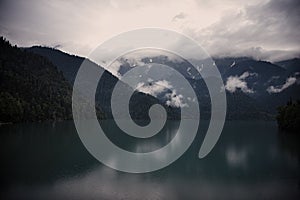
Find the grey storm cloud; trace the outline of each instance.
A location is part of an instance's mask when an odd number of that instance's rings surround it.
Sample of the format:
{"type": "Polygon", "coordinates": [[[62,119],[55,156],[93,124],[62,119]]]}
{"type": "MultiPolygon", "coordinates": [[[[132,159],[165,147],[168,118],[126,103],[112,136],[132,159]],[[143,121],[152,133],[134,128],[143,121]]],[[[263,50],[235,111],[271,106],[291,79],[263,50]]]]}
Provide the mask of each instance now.
{"type": "Polygon", "coordinates": [[[251,56],[260,59],[266,59],[275,60],[282,59],[289,55],[292,57],[299,56],[300,32],[299,33],[300,17],[300,3],[296,0],[273,0],[266,3],[261,3],[256,5],[248,6],[236,11],[223,16],[218,22],[198,31],[198,35],[196,34],[205,46],[207,46],[211,53],[215,55],[224,56],[228,55],[230,56],[241,55],[251,56]]]}

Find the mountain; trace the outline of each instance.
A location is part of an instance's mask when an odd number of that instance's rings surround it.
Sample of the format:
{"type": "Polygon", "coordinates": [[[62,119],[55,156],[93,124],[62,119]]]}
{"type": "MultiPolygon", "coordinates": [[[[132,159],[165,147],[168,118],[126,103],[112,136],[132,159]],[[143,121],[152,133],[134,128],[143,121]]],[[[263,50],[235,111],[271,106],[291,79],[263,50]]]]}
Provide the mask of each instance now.
{"type": "MultiPolygon", "coordinates": [[[[26,48],[22,48],[24,51],[31,52],[42,56],[47,58],[48,59],[62,72],[64,76],[69,82],[73,84],[78,70],[80,66],[85,59],[85,58],[74,55],[71,55],[63,52],[57,49],[47,47],[37,46],[32,46],[34,47],[26,48]]],[[[88,60],[86,61],[91,65],[101,68],[101,67],[92,62],[88,60]]],[[[108,73],[107,70],[106,73],[108,73]]]]}
{"type": "Polygon", "coordinates": [[[295,59],[291,59],[277,62],[275,64],[282,67],[282,68],[286,69],[286,70],[288,74],[296,73],[298,72],[299,74],[300,59],[298,58],[293,58],[295,59]]]}
{"type": "MultiPolygon", "coordinates": [[[[246,59],[246,58],[241,59],[231,58],[232,64],[227,66],[226,70],[222,74],[223,79],[227,81],[223,81],[225,85],[231,77],[236,77],[247,85],[247,88],[252,92],[245,92],[246,95],[256,100],[258,104],[264,106],[267,111],[273,114],[276,113],[276,108],[281,105],[285,104],[290,98],[295,99],[300,99],[300,88],[299,84],[300,66],[299,59],[295,58],[295,59],[288,60],[277,63],[273,63],[264,61],[258,61],[250,58],[246,59]],[[246,77],[241,77],[244,75],[246,77]]],[[[215,59],[216,65],[223,68],[226,66],[222,66],[223,59],[215,59]]]]}
{"type": "Polygon", "coordinates": [[[63,120],[72,118],[71,105],[71,86],[60,71],[47,59],[41,56],[29,52],[25,52],[14,46],[13,48],[8,41],[1,37],[0,42],[0,118],[0,122],[18,122],[52,120],[63,120]]]}
{"type": "MultiPolygon", "coordinates": [[[[279,62],[273,63],[267,61],[257,60],[247,57],[227,57],[225,58],[213,58],[214,64],[209,59],[203,60],[199,60],[193,59],[197,69],[202,70],[203,66],[208,65],[215,64],[219,70],[223,80],[227,94],[228,110],[227,118],[231,119],[252,118],[260,118],[265,119],[270,118],[274,119],[277,107],[286,103],[290,98],[295,99],[300,99],[300,67],[298,58],[279,62]]],[[[172,56],[165,54],[153,56],[144,56],[128,55],[124,58],[119,58],[120,67],[117,73],[122,75],[137,65],[152,65],[159,64],[171,66],[183,75],[193,87],[205,113],[209,112],[210,103],[208,91],[206,85],[198,71],[186,60],[172,56]]],[[[165,73],[161,71],[156,72],[160,77],[163,73],[165,79],[180,82],[180,80],[172,77],[173,73],[165,73]]],[[[171,91],[164,90],[162,94],[156,96],[162,97],[171,91]]]]}
{"type": "MultiPolygon", "coordinates": [[[[227,115],[227,119],[274,119],[277,107],[286,103],[290,98],[295,99],[300,99],[299,82],[300,69],[299,62],[297,58],[274,63],[254,59],[247,57],[228,57],[224,58],[212,58],[221,73],[226,90],[228,106],[227,115]]],[[[210,115],[210,99],[207,87],[200,74],[193,67],[190,63],[183,59],[175,59],[167,55],[131,57],[129,56],[120,58],[118,61],[120,64],[118,74],[123,75],[134,67],[144,64],[152,64],[156,63],[170,66],[179,71],[192,86],[200,103],[201,116],[208,119],[210,115]]],[[[130,101],[130,110],[131,114],[134,119],[141,119],[148,118],[147,110],[152,105],[156,103],[163,104],[168,111],[170,118],[178,118],[180,111],[179,107],[169,106],[165,106],[170,99],[165,98],[172,96],[172,91],[165,88],[159,93],[155,94],[144,90],[150,88],[151,83],[153,89],[158,84],[151,82],[148,86],[144,86],[136,91],[130,101]]],[[[55,64],[72,85],[77,72],[81,64],[85,58],[67,54],[59,50],[51,48],[34,46],[25,50],[30,51],[48,58],[51,62],[55,64]]],[[[105,71],[99,82],[96,97],[96,102],[102,108],[109,118],[112,118],[110,100],[113,89],[119,79],[106,70],[91,61],[87,61],[105,71]]],[[[166,74],[161,71],[155,71],[154,74],[165,76],[161,78],[176,80],[173,73],[166,74]]],[[[193,60],[197,63],[200,70],[203,64],[207,64],[210,60],[193,60]]],[[[132,88],[123,83],[124,87],[127,88],[124,92],[131,92],[138,88],[132,88]]]]}
{"type": "MultiPolygon", "coordinates": [[[[47,47],[36,46],[29,48],[24,48],[24,51],[32,52],[38,54],[47,58],[60,70],[71,85],[73,85],[77,72],[85,58],[73,55],[68,54],[57,49],[49,48],[47,47]]],[[[107,118],[113,118],[111,110],[111,98],[113,90],[117,82],[120,80],[111,73],[95,63],[87,59],[86,60],[90,66],[94,66],[103,71],[103,74],[99,82],[97,87],[96,98],[96,104],[103,109],[107,118]]],[[[141,92],[134,92],[130,100],[129,105],[131,117],[136,120],[141,119],[149,119],[148,112],[149,108],[154,104],[160,104],[161,102],[156,98],[148,94],[145,94],[141,92]]],[[[169,120],[170,119],[178,118],[180,113],[180,109],[176,108],[171,108],[170,106],[164,105],[164,106],[167,111],[169,120]]],[[[134,89],[121,81],[122,88],[124,88],[123,93],[132,93],[134,89]]],[[[122,117],[125,113],[118,113],[118,117],[122,117]]]]}
{"type": "MultiPolygon", "coordinates": [[[[47,58],[56,66],[57,66],[58,70],[62,72],[64,76],[69,82],[71,86],[72,86],[76,77],[77,72],[85,58],[73,55],[70,55],[59,50],[51,48],[38,46],[36,46],[29,48],[25,48],[24,51],[28,52],[32,52],[47,58]]],[[[99,83],[97,92],[98,96],[96,97],[98,103],[107,114],[110,110],[110,103],[109,105],[110,100],[111,92],[118,79],[110,73],[91,61],[87,60],[90,66],[100,68],[98,69],[103,71],[103,75],[99,83]]]]}
{"type": "MultiPolygon", "coordinates": [[[[72,117],[71,106],[72,87],[78,70],[84,60],[94,67],[104,71],[98,85],[95,98],[97,113],[99,117],[113,118],[111,110],[111,100],[112,92],[118,81],[121,86],[123,94],[133,93],[129,103],[130,116],[138,123],[138,119],[149,119],[148,110],[154,104],[162,104],[167,111],[169,120],[179,118],[181,111],[180,107],[186,105],[185,102],[194,101],[180,94],[180,90],[175,91],[167,87],[173,87],[166,79],[181,83],[179,79],[171,72],[164,71],[154,67],[142,74],[149,75],[161,76],[161,81],[148,80],[147,83],[141,83],[134,89],[108,71],[90,60],[75,55],[71,55],[54,48],[36,46],[29,48],[22,48],[12,47],[5,39],[1,38],[1,94],[0,98],[1,106],[1,121],[34,121],[68,119],[72,117]]],[[[277,107],[284,104],[290,99],[300,99],[300,89],[299,85],[300,71],[299,58],[274,63],[252,59],[247,57],[228,57],[226,58],[213,58],[213,62],[218,68],[223,79],[227,97],[227,119],[274,119],[277,107]]],[[[157,64],[161,64],[170,66],[180,73],[192,87],[200,103],[201,118],[209,118],[211,105],[209,93],[203,78],[193,66],[185,60],[161,54],[153,56],[125,57],[118,59],[119,66],[117,73],[123,75],[134,67],[146,64],[153,66],[157,64]]],[[[200,70],[212,60],[193,60],[197,64],[196,68],[200,70]]],[[[119,117],[123,117],[125,113],[118,113],[119,117]]],[[[213,80],[214,76],[205,77],[213,80]]],[[[193,117],[187,113],[187,118],[193,117]]]]}

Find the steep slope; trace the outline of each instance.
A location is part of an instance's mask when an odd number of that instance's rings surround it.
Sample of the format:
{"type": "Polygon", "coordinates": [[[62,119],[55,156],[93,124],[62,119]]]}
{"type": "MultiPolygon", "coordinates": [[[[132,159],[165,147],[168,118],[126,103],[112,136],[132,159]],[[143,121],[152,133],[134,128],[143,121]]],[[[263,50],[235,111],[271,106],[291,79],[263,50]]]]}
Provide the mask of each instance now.
{"type": "MultiPolygon", "coordinates": [[[[78,70],[85,58],[74,55],[70,55],[61,51],[57,49],[45,47],[38,46],[34,46],[29,48],[24,48],[25,51],[34,52],[32,53],[38,54],[47,58],[61,71],[62,71],[66,79],[73,84],[74,81],[78,70]]],[[[97,66],[94,62],[90,62],[90,64],[97,66]]]]}
{"type": "Polygon", "coordinates": [[[71,119],[71,87],[67,80],[64,77],[50,61],[43,57],[29,52],[22,51],[16,47],[12,47],[8,41],[1,37],[0,42],[0,122],[17,122],[32,121],[55,120],[71,119]]]}
{"type": "MultiPolygon", "coordinates": [[[[72,86],[73,85],[77,72],[85,58],[73,55],[68,54],[56,49],[45,47],[36,46],[29,48],[25,49],[25,51],[33,52],[37,54],[41,55],[47,58],[58,67],[58,68],[63,74],[72,86]]],[[[110,113],[110,103],[109,105],[110,100],[111,92],[118,80],[116,77],[96,64],[88,60],[89,64],[90,65],[98,68],[104,72],[102,77],[98,85],[98,89],[96,98],[99,105],[103,108],[106,113],[110,113]]]]}
{"type": "Polygon", "coordinates": [[[292,75],[293,73],[297,73],[297,71],[299,76],[300,74],[300,59],[298,58],[293,58],[295,59],[291,59],[277,62],[274,64],[278,64],[277,65],[282,67],[287,70],[287,75],[292,75]]]}
{"type": "MultiPolygon", "coordinates": [[[[148,57],[135,57],[134,54],[131,58],[128,54],[127,59],[120,59],[121,66],[118,72],[121,74],[125,73],[133,67],[138,65],[135,63],[144,64],[142,63],[153,65],[156,63],[169,66],[181,73],[194,89],[200,103],[201,115],[205,118],[210,118],[210,98],[206,84],[201,76],[190,63],[183,59],[170,57],[163,55],[148,57]]],[[[260,118],[264,119],[271,117],[267,112],[268,110],[258,102],[254,95],[250,95],[238,90],[235,93],[227,92],[228,114],[228,119],[241,119],[260,118]]],[[[252,70],[259,74],[262,69],[259,65],[263,67],[267,67],[263,73],[261,80],[262,80],[267,76],[265,72],[269,72],[269,67],[275,71],[285,70],[281,68],[268,63],[256,61],[249,58],[244,57],[242,58],[229,58],[215,59],[216,64],[224,80],[224,84],[226,84],[227,77],[239,75],[246,71],[252,70]],[[253,64],[255,68],[251,68],[253,64]]],[[[205,60],[193,60],[193,62],[198,63],[197,67],[201,70],[202,65],[211,64],[209,59],[205,60]]],[[[164,73],[161,71],[157,71],[158,76],[163,73],[166,80],[181,81],[173,78],[173,74],[164,73]]],[[[160,97],[164,97],[166,93],[171,91],[166,90],[157,96],[160,97]]],[[[209,79],[214,79],[213,77],[207,76],[205,77],[209,79]]]]}
{"type": "MultiPolygon", "coordinates": [[[[300,98],[298,79],[300,74],[298,64],[299,59],[295,59],[276,63],[255,60],[247,57],[230,57],[226,58],[215,58],[213,59],[221,74],[225,86],[230,78],[237,79],[247,86],[248,90],[242,90],[238,88],[234,91],[227,90],[228,114],[229,119],[274,118],[278,106],[283,104],[291,98],[296,99],[300,98]],[[276,91],[272,92],[269,88],[278,88],[285,87],[286,82],[289,77],[295,77],[298,81],[279,92],[276,91]]],[[[207,88],[201,76],[186,60],[170,58],[165,55],[158,55],[149,57],[125,57],[119,59],[120,65],[118,73],[123,74],[142,63],[149,64],[157,63],[171,66],[178,71],[187,79],[194,89],[199,100],[202,114],[207,119],[210,115],[210,100],[207,88]]],[[[44,47],[33,47],[27,50],[29,50],[47,57],[58,66],[68,80],[73,83],[77,71],[84,58],[76,56],[69,55],[58,50],[44,47]]],[[[136,119],[148,118],[147,109],[155,103],[166,103],[165,97],[169,90],[165,90],[164,93],[158,94],[156,98],[150,95],[146,95],[140,92],[136,92],[130,102],[130,112],[136,119]]],[[[105,71],[99,83],[96,98],[96,102],[103,107],[106,113],[111,117],[110,100],[111,94],[115,85],[119,80],[109,72],[105,71]]],[[[169,116],[176,118],[181,109],[165,106],[169,111],[169,116]]],[[[195,60],[195,62],[204,63],[204,64],[210,60],[195,60]]],[[[131,92],[133,89],[129,87],[124,92],[131,92]]],[[[173,74],[169,74],[165,79],[172,78],[173,74]]],[[[162,74],[158,70],[157,75],[162,74]]]]}
{"type": "MultiPolygon", "coordinates": [[[[45,47],[35,46],[33,47],[24,49],[25,51],[29,51],[46,57],[53,62],[69,81],[73,85],[77,72],[85,58],[68,54],[56,49],[45,47]]],[[[89,65],[99,68],[99,70],[103,70],[103,74],[98,84],[95,101],[97,105],[102,108],[108,118],[112,118],[111,107],[111,98],[113,90],[115,86],[119,79],[103,68],[95,63],[91,61],[87,60],[89,63],[89,65]]],[[[150,95],[145,94],[141,92],[134,92],[134,94],[130,100],[129,105],[131,117],[134,119],[149,119],[148,112],[150,106],[154,104],[161,103],[159,100],[150,95]]],[[[164,105],[167,111],[169,120],[170,119],[178,118],[180,113],[180,109],[174,108],[164,105]]],[[[131,93],[134,89],[121,82],[124,89],[123,93],[131,93]]],[[[124,114],[120,113],[119,115],[121,116],[124,114]]]]}
{"type": "Polygon", "coordinates": [[[238,60],[232,59],[234,64],[227,68],[226,72],[223,74],[224,80],[228,80],[229,77],[240,77],[247,72],[248,76],[242,80],[248,85],[246,86],[254,92],[246,94],[253,98],[269,112],[275,114],[278,106],[286,103],[290,98],[299,100],[300,96],[299,75],[297,75],[300,71],[299,59],[294,59],[277,63],[272,63],[264,61],[258,61],[251,59],[238,60]],[[294,82],[288,81],[290,78],[298,80],[294,82]],[[276,88],[280,90],[273,90],[270,88],[276,88]]]}
{"type": "MultiPolygon", "coordinates": [[[[227,57],[223,58],[213,58],[213,59],[221,74],[225,86],[236,87],[232,90],[226,87],[228,104],[228,115],[230,119],[253,118],[274,118],[278,106],[283,104],[291,98],[296,99],[300,98],[300,93],[299,80],[300,74],[299,59],[294,59],[277,63],[273,63],[265,61],[257,60],[247,57],[227,57]]],[[[190,83],[193,87],[201,104],[203,112],[208,114],[210,105],[208,92],[205,83],[200,75],[186,60],[166,55],[161,55],[146,57],[141,56],[139,57],[129,55],[124,59],[118,60],[121,64],[118,73],[123,74],[138,64],[148,64],[152,65],[155,63],[171,66],[183,75],[190,83]]],[[[193,59],[193,62],[197,64],[196,66],[200,71],[204,65],[211,64],[209,59],[203,60],[199,60],[193,59]]],[[[165,78],[170,79],[173,74],[167,74],[165,78]]],[[[163,94],[158,96],[164,96],[163,94]]]]}

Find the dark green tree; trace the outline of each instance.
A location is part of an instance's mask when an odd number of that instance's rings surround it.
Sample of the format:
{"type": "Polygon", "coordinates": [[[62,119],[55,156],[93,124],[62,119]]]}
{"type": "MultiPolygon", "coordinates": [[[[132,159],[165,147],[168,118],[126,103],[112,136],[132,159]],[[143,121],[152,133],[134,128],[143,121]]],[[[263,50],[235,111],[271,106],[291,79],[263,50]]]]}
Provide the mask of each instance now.
{"type": "Polygon", "coordinates": [[[278,109],[277,121],[278,123],[279,129],[284,131],[291,132],[295,132],[299,133],[300,129],[300,101],[293,102],[292,100],[289,100],[285,106],[280,106],[278,109]]]}

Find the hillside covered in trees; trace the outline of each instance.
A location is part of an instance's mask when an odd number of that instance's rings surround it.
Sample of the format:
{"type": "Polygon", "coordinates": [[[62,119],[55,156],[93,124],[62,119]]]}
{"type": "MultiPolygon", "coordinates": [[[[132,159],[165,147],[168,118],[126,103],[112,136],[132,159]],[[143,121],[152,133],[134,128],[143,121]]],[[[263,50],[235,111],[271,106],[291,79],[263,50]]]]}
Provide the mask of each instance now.
{"type": "Polygon", "coordinates": [[[39,55],[29,52],[23,51],[15,46],[14,47],[2,37],[0,39],[0,118],[0,122],[20,122],[33,121],[56,120],[61,120],[70,119],[72,115],[71,106],[71,86],[65,78],[49,60],[39,55]]]}
{"type": "MultiPolygon", "coordinates": [[[[95,100],[96,106],[102,110],[105,114],[105,118],[110,119],[114,118],[111,111],[111,98],[113,90],[118,81],[122,86],[124,93],[134,93],[130,99],[129,104],[129,111],[131,116],[133,120],[150,120],[148,113],[150,107],[155,104],[161,104],[166,110],[168,114],[168,119],[180,119],[180,109],[174,107],[168,106],[161,101],[157,98],[148,94],[137,91],[125,83],[119,80],[119,78],[115,76],[107,70],[101,66],[97,64],[86,58],[68,54],[57,49],[46,47],[38,46],[34,46],[29,48],[23,48],[24,51],[32,52],[36,54],[40,55],[48,59],[63,73],[64,76],[72,86],[76,77],[77,72],[85,59],[89,66],[98,68],[98,70],[103,72],[98,84],[97,90],[95,96],[95,100]]],[[[118,117],[124,117],[124,113],[118,113],[118,117]]]]}
{"type": "Polygon", "coordinates": [[[300,131],[300,102],[299,100],[295,102],[294,102],[290,100],[285,106],[280,106],[278,109],[278,114],[277,119],[278,125],[280,130],[288,132],[295,132],[295,133],[300,131]]]}
{"type": "MultiPolygon", "coordinates": [[[[0,123],[9,122],[43,121],[48,120],[63,120],[72,118],[71,102],[72,88],[77,72],[85,58],[68,54],[56,49],[38,46],[27,48],[17,48],[1,37],[0,44],[0,123]]],[[[266,62],[258,61],[248,58],[225,58],[215,60],[224,81],[224,86],[231,79],[241,82],[247,86],[251,92],[246,92],[239,88],[234,91],[226,91],[227,95],[227,119],[232,120],[237,119],[241,120],[256,119],[266,120],[270,119],[274,120],[276,113],[276,107],[283,104],[290,98],[299,99],[299,59],[287,60],[274,64],[266,62]],[[288,79],[295,80],[292,84],[284,88],[288,79]],[[268,88],[274,88],[275,92],[267,92],[268,88]],[[243,74],[247,74],[251,77],[241,78],[243,74]]],[[[98,117],[112,119],[110,99],[114,88],[119,79],[104,68],[87,59],[86,60],[90,65],[99,68],[99,70],[103,70],[103,74],[99,82],[95,96],[96,108],[98,117]]],[[[164,106],[168,114],[168,119],[180,119],[180,108],[169,106],[165,104],[165,100],[135,90],[129,103],[130,113],[132,119],[145,119],[149,120],[148,111],[151,105],[158,103],[164,106]]],[[[185,76],[194,89],[200,102],[201,118],[209,119],[210,115],[210,100],[207,88],[204,82],[201,78],[197,79],[192,79],[188,73],[189,65],[182,63],[176,63],[165,59],[152,57],[151,60],[163,64],[168,64],[172,66],[185,76]]],[[[286,113],[294,112],[282,106],[279,110],[278,120],[282,129],[286,129],[287,125],[285,115],[291,115],[286,113]]],[[[120,81],[124,88],[124,93],[130,93],[135,89],[120,81]]],[[[127,62],[120,65],[120,69],[131,69],[127,62]]],[[[163,90],[159,97],[165,95],[163,90]]],[[[288,119],[289,123],[296,119],[288,119]]]]}
{"type": "MultiPolygon", "coordinates": [[[[29,49],[20,48],[11,46],[11,44],[1,36],[0,47],[0,118],[0,123],[13,122],[23,122],[53,120],[64,120],[72,118],[71,97],[72,99],[72,87],[77,71],[85,58],[70,55],[57,51],[59,50],[52,49],[44,55],[29,49]]],[[[117,78],[93,62],[89,61],[92,66],[99,67],[100,70],[104,70],[104,74],[99,83],[96,95],[96,110],[98,118],[112,118],[110,106],[110,97],[113,89],[119,78],[117,78]]],[[[130,108],[130,113],[133,119],[148,119],[148,111],[150,106],[160,102],[152,96],[139,92],[135,92],[129,103],[130,108]]],[[[176,109],[165,106],[167,110],[169,118],[175,118],[179,113],[176,109]]],[[[131,92],[132,88],[125,86],[127,92],[131,92]]]]}

